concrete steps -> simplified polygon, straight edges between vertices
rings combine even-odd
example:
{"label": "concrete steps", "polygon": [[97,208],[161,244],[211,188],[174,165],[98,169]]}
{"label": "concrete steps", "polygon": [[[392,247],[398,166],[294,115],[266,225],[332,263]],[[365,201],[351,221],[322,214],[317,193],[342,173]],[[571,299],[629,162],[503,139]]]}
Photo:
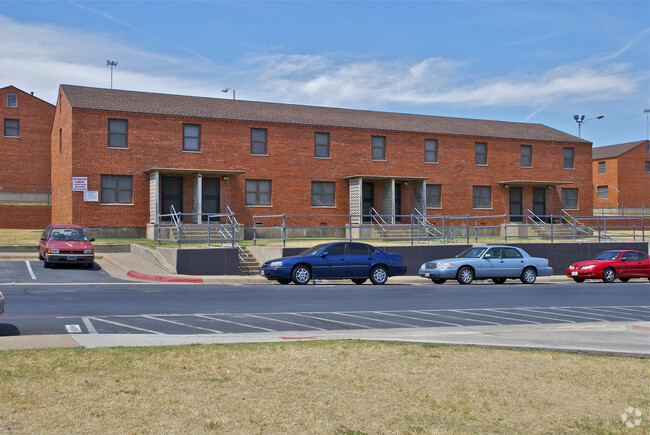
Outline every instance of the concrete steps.
{"label": "concrete steps", "polygon": [[240,247],[246,253],[248,257],[242,261],[240,259],[240,271],[245,275],[259,275],[260,273],[261,266],[260,262],[256,259],[246,247]]}

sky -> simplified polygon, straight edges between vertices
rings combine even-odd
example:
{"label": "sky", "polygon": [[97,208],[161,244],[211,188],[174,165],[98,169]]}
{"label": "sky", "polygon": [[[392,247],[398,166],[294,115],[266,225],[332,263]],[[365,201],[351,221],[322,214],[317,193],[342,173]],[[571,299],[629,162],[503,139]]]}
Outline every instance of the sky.
{"label": "sky", "polygon": [[650,1],[634,1],[152,1],[0,1],[0,87],[13,85],[55,105],[59,84],[111,88],[111,70],[106,61],[118,62],[112,69],[113,88],[118,89],[223,98],[259,101],[505,121],[539,123],[578,136],[574,115],[586,116],[580,135],[598,147],[646,139],[650,104]]}

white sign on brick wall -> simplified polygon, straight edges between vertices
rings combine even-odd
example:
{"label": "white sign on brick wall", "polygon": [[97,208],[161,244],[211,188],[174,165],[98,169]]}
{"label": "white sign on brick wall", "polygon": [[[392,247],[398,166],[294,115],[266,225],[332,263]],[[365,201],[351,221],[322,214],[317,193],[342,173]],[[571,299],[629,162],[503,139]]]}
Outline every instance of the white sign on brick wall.
{"label": "white sign on brick wall", "polygon": [[99,200],[99,192],[97,191],[84,191],[84,201],[89,202],[98,202]]}
{"label": "white sign on brick wall", "polygon": [[72,181],[73,185],[73,191],[87,191],[88,184],[87,177],[73,177]]}

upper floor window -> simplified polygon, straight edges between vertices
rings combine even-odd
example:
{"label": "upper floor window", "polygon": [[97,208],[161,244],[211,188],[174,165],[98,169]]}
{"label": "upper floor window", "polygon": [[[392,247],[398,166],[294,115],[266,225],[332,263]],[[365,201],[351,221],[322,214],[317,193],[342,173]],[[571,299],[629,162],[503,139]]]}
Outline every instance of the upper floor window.
{"label": "upper floor window", "polygon": [[598,174],[605,174],[606,172],[606,162],[598,162]]}
{"label": "upper floor window", "polygon": [[101,204],[132,204],[133,200],[132,191],[133,193],[132,176],[128,175],[101,175]]}
{"label": "upper floor window", "polygon": [[521,152],[520,161],[521,167],[532,167],[532,146],[530,145],[521,145],[520,150],[521,148]]}
{"label": "upper floor window", "polygon": [[335,206],[335,182],[326,182],[312,181],[312,206]]}
{"label": "upper floor window", "polygon": [[650,144],[646,144],[646,154],[650,154]]}
{"label": "upper floor window", "polygon": [[193,151],[197,152],[201,150],[201,126],[194,124],[183,124],[183,151]]}
{"label": "upper floor window", "polygon": [[267,155],[267,129],[251,128],[251,154],[258,155]]}
{"label": "upper floor window", "polygon": [[426,207],[434,207],[438,208],[441,207],[441,185],[426,185]]}
{"label": "upper floor window", "polygon": [[271,206],[271,180],[246,180],[246,185],[245,202],[247,206]]}
{"label": "upper floor window", "polygon": [[386,137],[382,136],[372,136],[372,160],[386,160]]}
{"label": "upper floor window", "polygon": [[650,161],[645,161],[645,171],[646,173],[650,173]]}
{"label": "upper floor window", "polygon": [[572,147],[565,147],[563,150],[563,168],[566,169],[574,169],[574,148]]}
{"label": "upper floor window", "polygon": [[19,131],[19,120],[15,119],[4,119],[4,136],[9,137],[18,137],[20,136]]}
{"label": "upper floor window", "polygon": [[480,142],[476,142],[475,145],[475,164],[478,165],[487,165],[487,143]]}
{"label": "upper floor window", "polygon": [[128,120],[124,119],[112,119],[108,118],[108,147],[121,148],[128,148]]}
{"label": "upper floor window", "polygon": [[6,106],[9,107],[17,107],[17,94],[13,93],[7,93],[6,96]]}
{"label": "upper floor window", "polygon": [[491,208],[491,186],[473,186],[473,208]]}
{"label": "upper floor window", "polygon": [[330,158],[330,133],[325,133],[315,132],[315,157]]}
{"label": "upper floor window", "polygon": [[608,199],[608,186],[597,186],[597,199]]}
{"label": "upper floor window", "polygon": [[425,163],[438,163],[438,140],[432,139],[425,139]]}
{"label": "upper floor window", "polygon": [[562,209],[569,209],[578,210],[578,188],[562,188]]}

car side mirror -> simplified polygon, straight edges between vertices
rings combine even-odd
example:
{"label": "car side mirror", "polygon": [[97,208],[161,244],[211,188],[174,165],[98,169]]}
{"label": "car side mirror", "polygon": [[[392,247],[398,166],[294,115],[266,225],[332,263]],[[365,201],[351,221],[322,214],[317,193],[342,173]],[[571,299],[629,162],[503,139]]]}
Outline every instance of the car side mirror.
{"label": "car side mirror", "polygon": [[491,254],[487,254],[483,257],[487,259],[491,258]]}
{"label": "car side mirror", "polygon": [[326,257],[328,254],[328,252],[326,251],[322,253],[321,254],[322,257]]}
{"label": "car side mirror", "polygon": [[89,242],[94,242],[95,240],[95,238],[91,238],[90,237]]}
{"label": "car side mirror", "polygon": [[41,237],[40,240],[42,241],[46,241],[47,240],[46,237]]}

